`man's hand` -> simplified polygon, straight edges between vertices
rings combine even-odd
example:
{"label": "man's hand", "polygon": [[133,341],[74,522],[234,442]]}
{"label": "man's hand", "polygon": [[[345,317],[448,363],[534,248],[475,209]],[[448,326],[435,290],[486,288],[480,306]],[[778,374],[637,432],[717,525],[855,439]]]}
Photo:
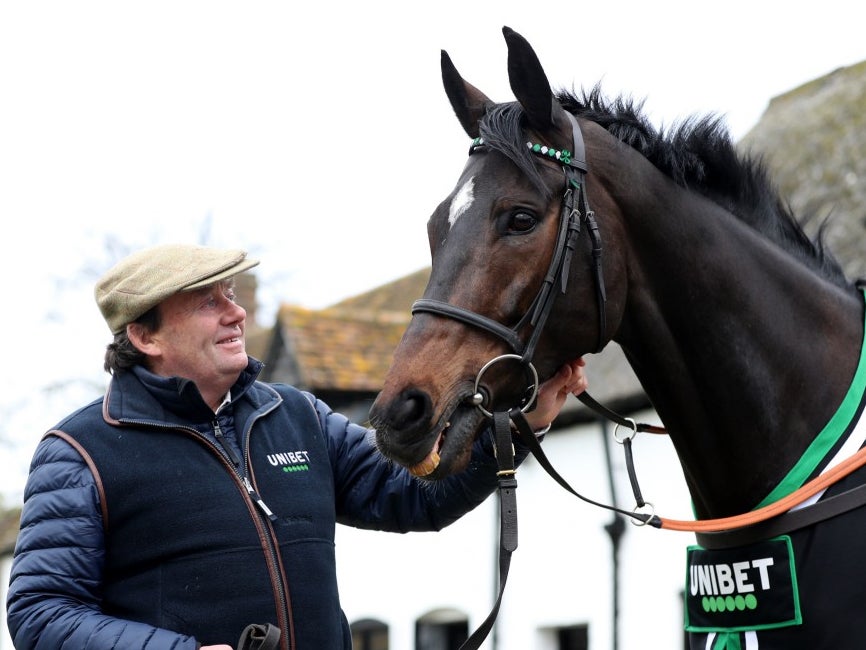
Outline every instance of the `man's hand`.
{"label": "man's hand", "polygon": [[526,420],[534,431],[538,431],[548,427],[560,412],[569,394],[577,395],[585,391],[588,386],[588,381],[584,370],[585,362],[582,357],[561,366],[555,375],[540,385],[538,391],[536,408],[526,414]]}

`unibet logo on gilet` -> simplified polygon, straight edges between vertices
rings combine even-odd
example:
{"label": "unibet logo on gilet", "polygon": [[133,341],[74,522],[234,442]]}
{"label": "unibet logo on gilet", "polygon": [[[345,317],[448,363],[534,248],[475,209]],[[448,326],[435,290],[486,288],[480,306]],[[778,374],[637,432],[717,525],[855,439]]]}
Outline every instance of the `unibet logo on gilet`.
{"label": "unibet logo on gilet", "polygon": [[267,459],[270,464],[276,467],[281,467],[283,472],[287,472],[309,471],[309,453],[305,450],[268,454]]}

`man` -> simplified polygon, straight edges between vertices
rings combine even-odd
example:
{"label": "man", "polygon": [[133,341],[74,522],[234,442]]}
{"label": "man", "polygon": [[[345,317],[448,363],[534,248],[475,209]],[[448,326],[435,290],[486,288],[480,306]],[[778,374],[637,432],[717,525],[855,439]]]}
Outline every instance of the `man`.
{"label": "man", "polygon": [[[63,419],[38,445],[29,475],[8,595],[8,623],[16,648],[230,650],[248,624],[272,623],[282,630],[281,648],[326,650],[352,647],[348,626],[339,604],[334,551],[335,523],[398,532],[442,529],[482,502],[496,486],[495,461],[487,438],[476,443],[469,469],[432,489],[382,458],[370,441],[369,431],[349,421],[310,394],[283,384],[257,382],[262,363],[246,355],[244,342],[245,310],[234,301],[232,277],[257,265],[243,251],[165,244],[131,255],[106,273],[96,285],[96,301],[115,338],[105,354],[105,368],[112,376],[106,395]],[[527,418],[536,430],[550,423],[569,393],[584,390],[581,360],[565,367],[539,390],[538,406]]]}

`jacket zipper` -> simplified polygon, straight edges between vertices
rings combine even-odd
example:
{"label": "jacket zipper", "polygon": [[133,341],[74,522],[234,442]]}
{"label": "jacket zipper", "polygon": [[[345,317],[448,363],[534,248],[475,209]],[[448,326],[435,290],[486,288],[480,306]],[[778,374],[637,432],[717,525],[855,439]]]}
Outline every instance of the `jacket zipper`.
{"label": "jacket zipper", "polygon": [[241,459],[238,455],[233,446],[227,443],[224,435],[217,418],[214,418],[213,423],[214,436],[222,449],[229,457],[236,468],[240,468],[241,463]]}
{"label": "jacket zipper", "polygon": [[214,434],[221,447],[229,457],[236,468],[240,469],[240,476],[245,486],[250,497],[267,517],[272,521],[276,521],[277,518],[254,489],[245,471],[245,467],[241,467],[241,459],[232,445],[228,443],[220,426],[217,418],[214,418],[213,423]]}
{"label": "jacket zipper", "polygon": [[267,517],[272,521],[276,521],[277,518],[264,502],[254,488],[245,474],[242,478],[244,484],[250,497]]}

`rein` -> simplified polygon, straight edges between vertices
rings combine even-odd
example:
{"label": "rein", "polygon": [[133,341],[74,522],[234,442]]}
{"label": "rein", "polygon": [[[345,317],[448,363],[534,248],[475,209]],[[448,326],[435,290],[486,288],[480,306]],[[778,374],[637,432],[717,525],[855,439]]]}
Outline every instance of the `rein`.
{"label": "rein", "polygon": [[[700,544],[706,548],[726,548],[753,542],[796,530],[830,518],[866,504],[866,483],[799,509],[794,509],[866,464],[866,447],[784,497],[763,507],[741,514],[720,518],[696,520],[675,520],[634,511],[630,512],[611,506],[597,503],[577,493],[556,471],[544,453],[537,439],[528,426],[522,412],[512,411],[510,415],[515,418],[520,439],[550,475],[568,491],[587,502],[628,516],[638,524],[666,530],[696,533]],[[609,412],[615,416],[612,420],[619,425],[630,424],[633,433],[616,440],[624,445],[626,464],[636,501],[636,510],[653,504],[644,501],[637,482],[631,450],[631,440],[638,431],[662,433],[664,429],[651,425],[643,425]],[[592,398],[582,399],[585,393],[577,397],[589,405],[596,404]]]}

